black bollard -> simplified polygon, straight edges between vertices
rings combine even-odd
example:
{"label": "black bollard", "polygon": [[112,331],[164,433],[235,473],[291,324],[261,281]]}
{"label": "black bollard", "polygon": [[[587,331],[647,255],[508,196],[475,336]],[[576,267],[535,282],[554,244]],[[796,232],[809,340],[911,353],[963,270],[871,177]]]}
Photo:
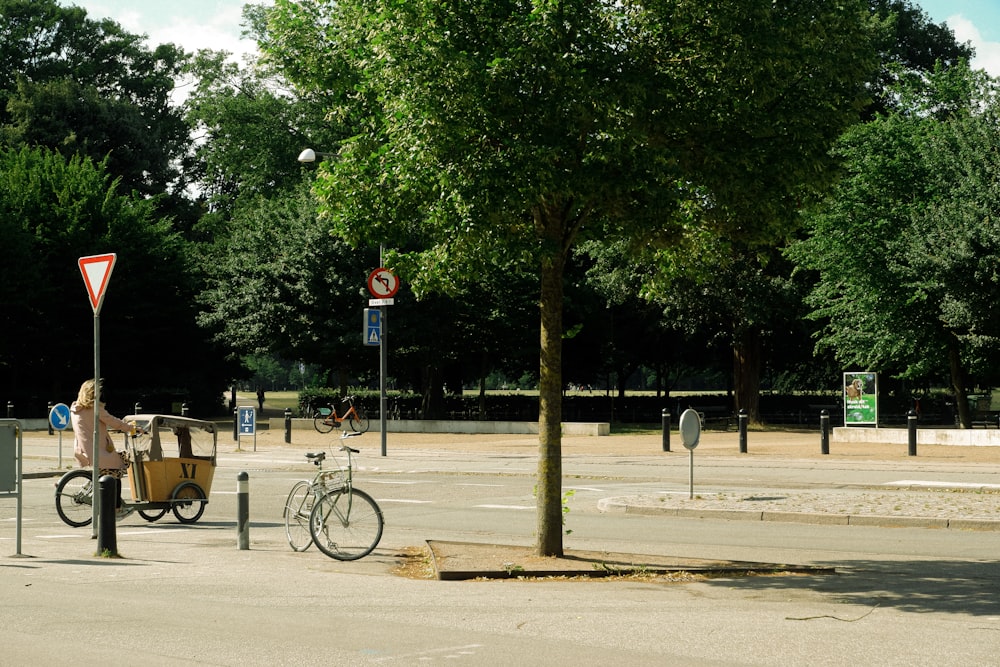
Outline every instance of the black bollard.
{"label": "black bollard", "polygon": [[830,418],[828,410],[822,409],[820,415],[821,445],[821,454],[825,455],[829,455],[829,440]]}
{"label": "black bollard", "polygon": [[667,452],[671,452],[670,445],[671,413],[666,409],[662,409],[662,451]]}
{"label": "black bollard", "polygon": [[238,408],[233,411],[234,416],[233,425],[233,440],[237,442],[239,441],[238,422]]}
{"label": "black bollard", "polygon": [[137,415],[142,414],[142,408],[141,403],[137,401],[134,405],[134,410],[133,414]]}
{"label": "black bollard", "polygon": [[917,415],[915,411],[911,409],[907,414],[908,438],[908,456],[917,456]]}
{"label": "black bollard", "polygon": [[7,418],[10,419],[14,418],[14,405],[12,401],[8,401],[7,406]]}
{"label": "black bollard", "polygon": [[116,534],[116,518],[117,486],[116,479],[109,475],[104,475],[99,478],[100,510],[98,519],[97,556],[106,557],[118,557]]}
{"label": "black bollard", "polygon": [[48,435],[53,435],[54,433],[53,427],[51,421],[51,413],[53,406],[50,400],[47,405],[48,412],[47,413],[50,417],[48,420]]}
{"label": "black bollard", "polygon": [[284,413],[284,426],[285,430],[284,435],[284,443],[291,443],[291,430],[292,426],[291,415],[292,413],[290,408],[285,408]]}
{"label": "black bollard", "polygon": [[748,417],[748,412],[744,409],[740,409],[738,414],[739,436],[740,453],[747,453],[748,449],[747,437]]}
{"label": "black bollard", "polygon": [[238,550],[249,550],[249,485],[248,481],[249,477],[248,473],[244,471],[238,474],[237,481],[237,510]]}
{"label": "black bollard", "polygon": [[181,416],[184,417],[189,417],[190,408],[188,402],[183,402],[181,408]]}

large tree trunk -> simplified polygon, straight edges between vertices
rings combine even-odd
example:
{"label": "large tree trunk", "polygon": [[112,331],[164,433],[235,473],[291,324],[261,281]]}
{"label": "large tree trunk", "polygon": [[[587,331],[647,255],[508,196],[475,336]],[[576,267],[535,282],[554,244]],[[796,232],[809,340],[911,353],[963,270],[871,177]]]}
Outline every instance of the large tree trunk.
{"label": "large tree trunk", "polygon": [[739,333],[739,337],[733,344],[733,378],[735,405],[737,411],[743,409],[747,411],[749,423],[757,424],[761,422],[759,403],[760,373],[761,363],[761,342],[759,332],[755,329],[745,328]]}
{"label": "large tree trunk", "polygon": [[972,417],[969,410],[966,376],[960,357],[959,349],[957,343],[953,342],[949,347],[948,353],[949,357],[950,377],[953,390],[955,394],[960,428],[972,428]]}
{"label": "large tree trunk", "polygon": [[537,480],[537,551],[539,556],[563,556],[562,533],[561,478],[561,426],[562,416],[561,393],[562,312],[563,308],[563,260],[561,254],[541,266],[541,288],[540,311],[541,327],[540,344],[539,427],[539,454]]}

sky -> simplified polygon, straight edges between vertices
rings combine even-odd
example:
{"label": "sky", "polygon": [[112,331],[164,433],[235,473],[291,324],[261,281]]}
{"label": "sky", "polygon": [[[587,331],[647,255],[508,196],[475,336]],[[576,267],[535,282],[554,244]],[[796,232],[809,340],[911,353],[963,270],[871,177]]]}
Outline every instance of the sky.
{"label": "sky", "polygon": [[[188,51],[210,48],[238,54],[254,51],[254,43],[241,39],[241,12],[246,0],[59,0],[64,5],[74,4],[85,8],[92,18],[111,17],[130,32],[149,35],[151,46],[167,42],[178,44]],[[924,9],[935,23],[945,22],[952,28],[960,42],[970,41],[978,52],[972,66],[987,70],[993,77],[1000,77],[1000,0],[918,0],[914,3]]]}

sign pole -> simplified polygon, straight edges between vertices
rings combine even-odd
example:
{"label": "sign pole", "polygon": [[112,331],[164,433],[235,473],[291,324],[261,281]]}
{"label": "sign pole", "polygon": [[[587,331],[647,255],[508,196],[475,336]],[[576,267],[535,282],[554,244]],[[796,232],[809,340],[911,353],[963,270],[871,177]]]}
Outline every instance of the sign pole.
{"label": "sign pole", "polygon": [[381,313],[380,369],[380,431],[381,457],[387,456],[387,398],[386,394],[387,360],[387,306],[379,306]]}
{"label": "sign pole", "polygon": [[98,535],[98,526],[101,509],[100,505],[99,480],[99,466],[100,448],[104,448],[104,443],[99,440],[100,408],[101,395],[100,390],[100,320],[98,314],[95,310],[94,321],[94,394],[93,417],[92,462],[92,480],[93,516],[92,523],[92,538],[96,539]]}
{"label": "sign pole", "polygon": [[[99,468],[100,449],[106,445],[99,440],[100,428],[100,331],[99,316],[108,283],[116,261],[116,253],[80,257],[78,263],[94,313],[94,387],[92,465],[92,504],[93,508],[92,527],[92,537],[97,538],[100,511],[99,476]],[[110,523],[113,529],[114,523]]]}

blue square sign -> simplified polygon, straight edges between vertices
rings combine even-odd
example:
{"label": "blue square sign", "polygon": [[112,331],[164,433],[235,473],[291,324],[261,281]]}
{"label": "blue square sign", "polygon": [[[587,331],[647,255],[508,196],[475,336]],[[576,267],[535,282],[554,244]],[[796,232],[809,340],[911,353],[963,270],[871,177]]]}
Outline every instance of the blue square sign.
{"label": "blue square sign", "polygon": [[381,319],[381,310],[374,308],[366,308],[364,311],[364,344],[370,346],[379,346],[381,343],[382,334]]}
{"label": "blue square sign", "polygon": [[238,407],[238,413],[239,433],[242,435],[255,435],[255,408],[251,407]]}

